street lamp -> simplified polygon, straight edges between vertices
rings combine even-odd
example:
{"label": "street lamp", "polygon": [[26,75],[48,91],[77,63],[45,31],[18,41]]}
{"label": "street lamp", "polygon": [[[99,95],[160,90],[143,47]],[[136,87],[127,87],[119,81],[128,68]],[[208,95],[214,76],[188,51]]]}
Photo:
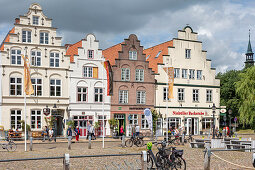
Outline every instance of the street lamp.
{"label": "street lamp", "polygon": [[214,121],[215,117],[215,113],[216,107],[214,103],[213,104],[212,108],[213,118],[213,139],[215,139],[215,125]]}
{"label": "street lamp", "polygon": [[229,132],[231,132],[231,120],[232,116],[231,118],[232,112],[232,110],[230,109],[228,110],[229,116]]}

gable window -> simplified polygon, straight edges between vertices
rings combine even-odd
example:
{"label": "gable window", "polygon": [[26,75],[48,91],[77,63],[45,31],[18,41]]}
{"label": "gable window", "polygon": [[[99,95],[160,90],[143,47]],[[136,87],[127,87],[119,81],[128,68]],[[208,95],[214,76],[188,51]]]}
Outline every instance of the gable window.
{"label": "gable window", "polygon": [[31,113],[31,128],[34,129],[41,129],[41,110],[32,110]]}
{"label": "gable window", "polygon": [[20,123],[21,119],[21,110],[11,110],[11,129],[21,129],[21,121]]}
{"label": "gable window", "polygon": [[137,60],[137,51],[136,50],[132,50],[130,51],[129,52],[129,59],[132,60]]}
{"label": "gable window", "polygon": [[119,103],[126,104],[128,103],[128,90],[120,90],[119,93]]}
{"label": "gable window", "polygon": [[80,102],[87,102],[87,94],[88,96],[87,88],[85,87],[78,87],[77,90],[77,101]]}
{"label": "gable window", "polygon": [[10,95],[18,96],[22,95],[22,78],[17,78],[11,77],[10,80]]}
{"label": "gable window", "polygon": [[187,69],[182,69],[182,77],[183,79],[187,79],[187,71],[188,73]]}
{"label": "gable window", "polygon": [[147,119],[146,120],[145,115],[142,114],[142,118],[141,121],[142,119],[142,124],[141,129],[149,129],[149,125]]}
{"label": "gable window", "polygon": [[49,36],[47,32],[41,32],[40,35],[40,43],[43,44],[48,44],[49,42]]}
{"label": "gable window", "polygon": [[95,102],[103,102],[103,88],[95,88]]}
{"label": "gable window", "polygon": [[42,96],[42,79],[38,78],[32,78],[31,80],[34,91],[34,94],[32,95],[37,96]]}
{"label": "gable window", "polygon": [[174,78],[179,78],[180,76],[180,69],[179,68],[175,68],[174,71]]}
{"label": "gable window", "polygon": [[22,42],[32,43],[31,42],[31,31],[22,31]]}
{"label": "gable window", "polygon": [[41,66],[41,52],[39,51],[32,51],[31,54],[31,65],[34,66]]}
{"label": "gable window", "polygon": [[193,102],[198,102],[199,100],[199,90],[197,89],[193,89]]}
{"label": "gable window", "polygon": [[206,102],[212,102],[212,90],[206,90]]}
{"label": "gable window", "polygon": [[185,57],[186,59],[190,59],[191,57],[191,49],[185,49]]}
{"label": "gable window", "polygon": [[92,50],[88,50],[88,57],[89,59],[93,59],[94,57],[94,51]]}
{"label": "gable window", "polygon": [[144,70],[142,69],[136,69],[136,81],[140,81],[140,82],[144,81]]}
{"label": "gable window", "polygon": [[195,79],[195,70],[194,69],[190,69],[189,72],[189,79]]}
{"label": "gable window", "polygon": [[130,69],[128,68],[122,68],[121,73],[121,80],[124,81],[130,81]]}
{"label": "gable window", "polygon": [[21,50],[11,50],[11,64],[14,64],[21,65]]}
{"label": "gable window", "polygon": [[55,79],[50,79],[50,96],[61,96],[61,80]]}
{"label": "gable window", "polygon": [[39,17],[37,16],[33,16],[33,25],[38,25],[39,23]]}
{"label": "gable window", "polygon": [[178,101],[184,101],[184,88],[178,88]]}
{"label": "gable window", "polygon": [[145,104],[146,98],[146,92],[144,91],[137,91],[137,104]]}
{"label": "gable window", "polygon": [[163,100],[166,101],[168,99],[170,102],[170,98],[168,96],[168,87],[164,87],[163,90]]}
{"label": "gable window", "polygon": [[59,53],[53,52],[54,53],[50,53],[50,67],[59,67]]}
{"label": "gable window", "polygon": [[202,70],[197,70],[197,79],[200,80],[202,79]]}
{"label": "gable window", "polygon": [[84,67],[84,77],[92,78],[93,76],[93,67]]}

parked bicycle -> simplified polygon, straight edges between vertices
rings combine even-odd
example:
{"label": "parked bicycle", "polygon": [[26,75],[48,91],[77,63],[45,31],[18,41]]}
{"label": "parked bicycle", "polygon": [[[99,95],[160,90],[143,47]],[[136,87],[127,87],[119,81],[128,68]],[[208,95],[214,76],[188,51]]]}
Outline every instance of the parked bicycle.
{"label": "parked bicycle", "polygon": [[131,146],[136,145],[137,147],[141,147],[145,145],[144,144],[143,137],[136,136],[138,137],[131,136],[131,138],[125,141],[125,146],[129,147],[133,147]]}
{"label": "parked bicycle", "polygon": [[9,139],[8,138],[7,143],[3,143],[1,144],[2,148],[3,149],[7,149],[7,151],[15,151],[17,147],[15,143],[14,144],[13,140]]}

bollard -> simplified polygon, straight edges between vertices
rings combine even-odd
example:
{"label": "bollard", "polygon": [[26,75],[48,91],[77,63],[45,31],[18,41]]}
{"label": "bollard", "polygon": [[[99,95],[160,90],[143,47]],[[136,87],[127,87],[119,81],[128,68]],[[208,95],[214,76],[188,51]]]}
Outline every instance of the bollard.
{"label": "bollard", "polygon": [[33,137],[30,137],[30,151],[32,151],[33,143]]}
{"label": "bollard", "polygon": [[[253,162],[252,163],[254,168],[255,166],[255,150],[253,149],[252,152],[253,152],[252,156],[252,160]],[[253,148],[255,148],[255,140],[252,140],[251,144],[251,148]]]}
{"label": "bollard", "polygon": [[141,160],[141,170],[147,170],[147,151],[142,151]]}
{"label": "bollard", "polygon": [[63,170],[69,170],[70,168],[70,155],[68,154],[64,154],[63,166]]}
{"label": "bollard", "polygon": [[125,147],[125,136],[123,134],[122,139],[122,147]]}
{"label": "bollard", "polygon": [[206,153],[205,151],[204,160],[204,170],[210,170],[210,157],[211,153],[210,144],[209,143],[205,143]]}
{"label": "bollard", "polygon": [[91,135],[89,135],[89,140],[88,149],[91,149]]}
{"label": "bollard", "polygon": [[182,137],[182,143],[184,146],[185,137],[183,132]]}
{"label": "bollard", "polygon": [[45,142],[45,133],[43,136],[43,142]]}
{"label": "bollard", "polygon": [[72,136],[68,136],[68,150],[71,150],[71,142]]}

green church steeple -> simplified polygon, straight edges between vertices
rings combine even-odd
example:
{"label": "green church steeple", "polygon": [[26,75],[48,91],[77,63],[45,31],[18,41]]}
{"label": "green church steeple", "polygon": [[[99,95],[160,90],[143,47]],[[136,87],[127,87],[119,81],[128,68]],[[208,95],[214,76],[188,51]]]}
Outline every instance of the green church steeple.
{"label": "green church steeple", "polygon": [[247,51],[245,55],[246,55],[245,67],[248,68],[246,67],[254,66],[253,54],[254,54],[252,51],[252,49],[250,39],[250,29],[249,32],[249,39]]}

